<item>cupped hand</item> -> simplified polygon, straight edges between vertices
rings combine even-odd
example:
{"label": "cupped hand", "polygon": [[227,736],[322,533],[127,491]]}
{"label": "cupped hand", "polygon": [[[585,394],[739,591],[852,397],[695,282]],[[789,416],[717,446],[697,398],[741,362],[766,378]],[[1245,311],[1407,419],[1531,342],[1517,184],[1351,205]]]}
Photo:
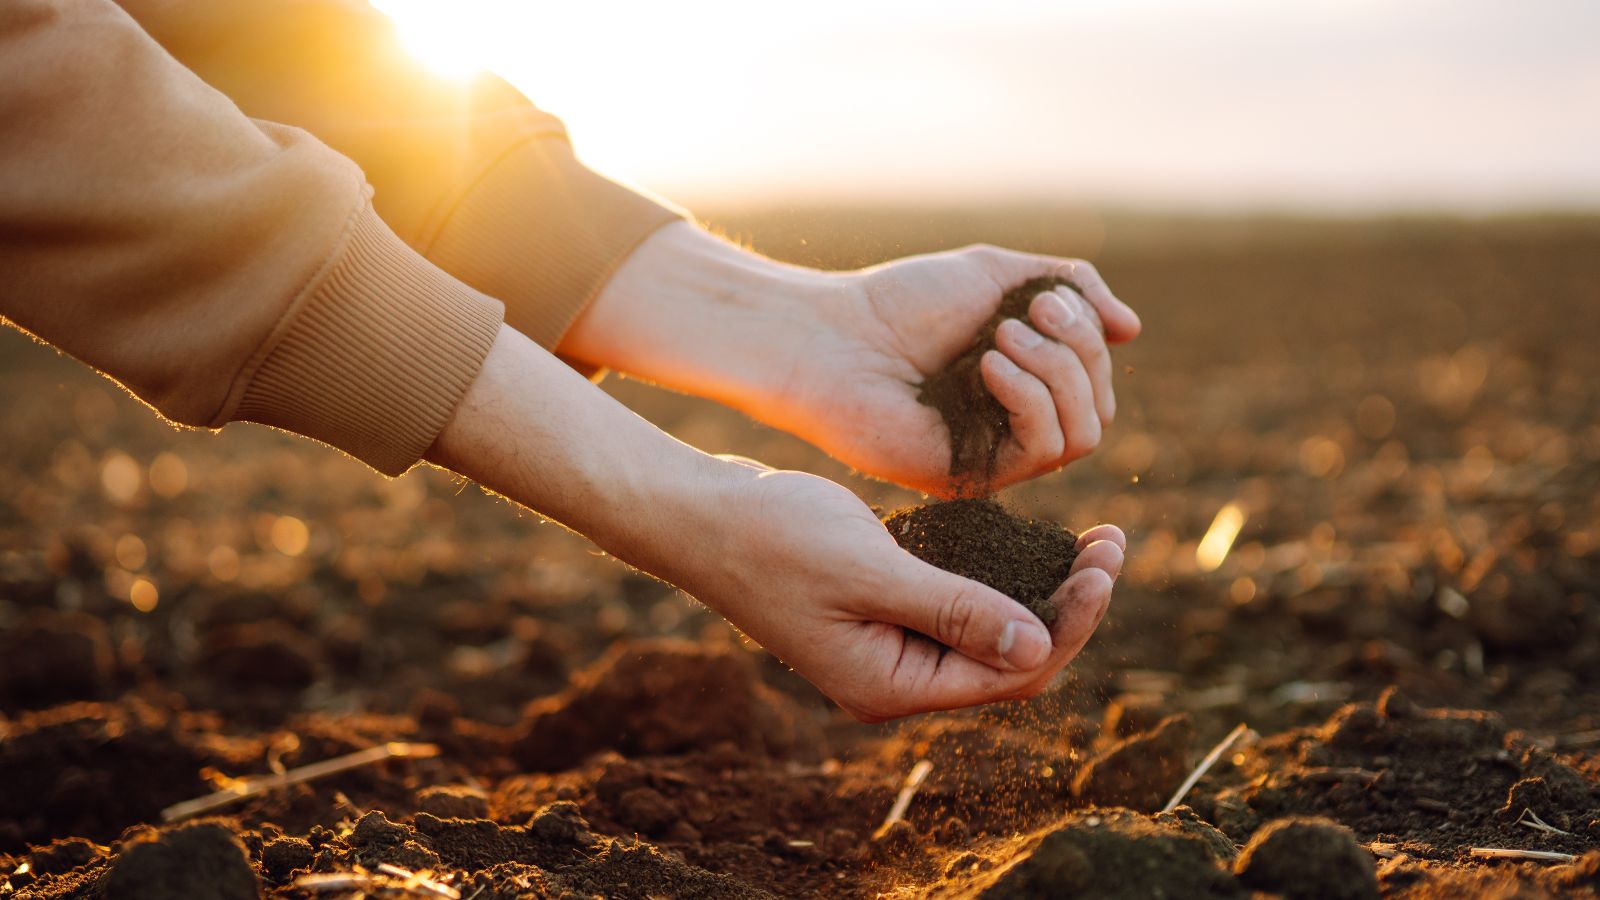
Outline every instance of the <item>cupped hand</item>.
{"label": "cupped hand", "polygon": [[928,565],[901,549],[863,502],[842,486],[813,475],[751,467],[729,502],[720,541],[709,542],[719,560],[685,560],[682,573],[672,573],[675,583],[718,611],[858,719],[875,722],[916,713],[1035,696],[1079,652],[1105,614],[1123,559],[1124,537],[1114,526],[1098,526],[1079,538],[1080,553],[1068,577],[1051,599],[1060,612],[1050,629],[1015,601],[981,584]]}
{"label": "cupped hand", "polygon": [[940,496],[950,496],[963,488],[950,474],[951,452],[947,429],[936,411],[916,400],[920,383],[970,347],[979,328],[995,313],[1003,293],[1027,279],[1055,275],[1074,285],[1042,293],[1032,301],[1026,320],[1007,320],[996,334],[997,350],[985,354],[980,367],[986,386],[1010,414],[1010,432],[998,450],[991,491],[1051,471],[1094,450],[1116,410],[1108,345],[1131,340],[1142,328],[1138,315],[1114,296],[1096,270],[1086,262],[979,247],[904,259],[848,275],[832,298],[816,306],[817,319],[788,378],[764,416],[865,473]]}

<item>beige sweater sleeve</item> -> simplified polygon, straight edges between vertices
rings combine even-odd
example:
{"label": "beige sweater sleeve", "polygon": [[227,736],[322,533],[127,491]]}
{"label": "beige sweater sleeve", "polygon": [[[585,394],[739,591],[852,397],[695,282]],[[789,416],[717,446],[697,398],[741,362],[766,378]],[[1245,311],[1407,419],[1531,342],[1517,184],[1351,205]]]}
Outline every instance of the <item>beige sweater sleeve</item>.
{"label": "beige sweater sleeve", "polygon": [[342,448],[387,474],[404,471],[426,450],[477,373],[500,325],[502,305],[445,274],[413,251],[373,212],[360,169],[301,130],[253,121],[169,56],[111,0],[8,0],[0,6],[0,316],[107,374],[175,422],[214,427],[238,419],[285,428]]}
{"label": "beige sweater sleeve", "polygon": [[[302,127],[361,166],[374,189],[377,212],[409,245],[462,281],[505,302],[507,322],[550,350],[629,252],[655,229],[682,213],[597,175],[575,159],[560,120],[536,108],[511,86],[490,74],[463,81],[438,77],[419,64],[400,46],[391,23],[362,0],[118,0],[166,49],[252,116]],[[538,52],[538,41],[556,39],[553,35],[529,35],[530,52]]]}

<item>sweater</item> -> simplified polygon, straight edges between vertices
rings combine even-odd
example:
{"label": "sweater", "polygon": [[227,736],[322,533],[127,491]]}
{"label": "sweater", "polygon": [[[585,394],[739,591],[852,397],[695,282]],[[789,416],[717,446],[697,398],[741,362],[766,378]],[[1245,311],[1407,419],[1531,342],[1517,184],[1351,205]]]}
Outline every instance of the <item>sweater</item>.
{"label": "sweater", "polygon": [[493,76],[457,82],[432,76],[403,54],[387,19],[352,0],[98,0],[9,0],[0,6],[0,317],[113,378],[173,423],[206,427],[247,420],[286,429],[338,447],[386,474],[402,473],[424,455],[477,374],[502,321],[551,349],[629,251],[678,212],[596,175],[576,161],[560,123]]}

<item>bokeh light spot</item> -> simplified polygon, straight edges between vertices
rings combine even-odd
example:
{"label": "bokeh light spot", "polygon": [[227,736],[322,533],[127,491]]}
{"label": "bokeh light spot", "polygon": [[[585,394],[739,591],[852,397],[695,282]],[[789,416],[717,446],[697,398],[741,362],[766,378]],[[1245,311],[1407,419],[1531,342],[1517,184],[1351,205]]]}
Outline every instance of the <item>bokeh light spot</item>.
{"label": "bokeh light spot", "polygon": [[270,535],[272,546],[281,553],[290,557],[298,556],[305,552],[309,543],[309,529],[303,521],[291,516],[279,516],[272,523]]}

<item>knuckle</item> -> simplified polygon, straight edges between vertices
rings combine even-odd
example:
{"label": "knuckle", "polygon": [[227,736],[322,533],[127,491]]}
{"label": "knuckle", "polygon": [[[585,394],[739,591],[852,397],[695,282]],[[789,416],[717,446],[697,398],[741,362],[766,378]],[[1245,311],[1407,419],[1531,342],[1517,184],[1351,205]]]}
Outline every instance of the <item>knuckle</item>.
{"label": "knuckle", "polygon": [[1033,446],[1029,448],[1029,455],[1036,464],[1061,458],[1066,452],[1067,448],[1066,437],[1056,428],[1045,429],[1043,436],[1033,442]]}
{"label": "knuckle", "polygon": [[974,625],[977,611],[975,605],[964,590],[951,595],[941,605],[937,613],[936,636],[940,641],[951,647],[958,648],[963,645],[970,629]]}
{"label": "knuckle", "polygon": [[1073,430],[1073,434],[1067,442],[1066,454],[1073,459],[1081,458],[1092,452],[1098,447],[1102,437],[1102,430],[1098,416],[1083,416],[1080,423]]}

